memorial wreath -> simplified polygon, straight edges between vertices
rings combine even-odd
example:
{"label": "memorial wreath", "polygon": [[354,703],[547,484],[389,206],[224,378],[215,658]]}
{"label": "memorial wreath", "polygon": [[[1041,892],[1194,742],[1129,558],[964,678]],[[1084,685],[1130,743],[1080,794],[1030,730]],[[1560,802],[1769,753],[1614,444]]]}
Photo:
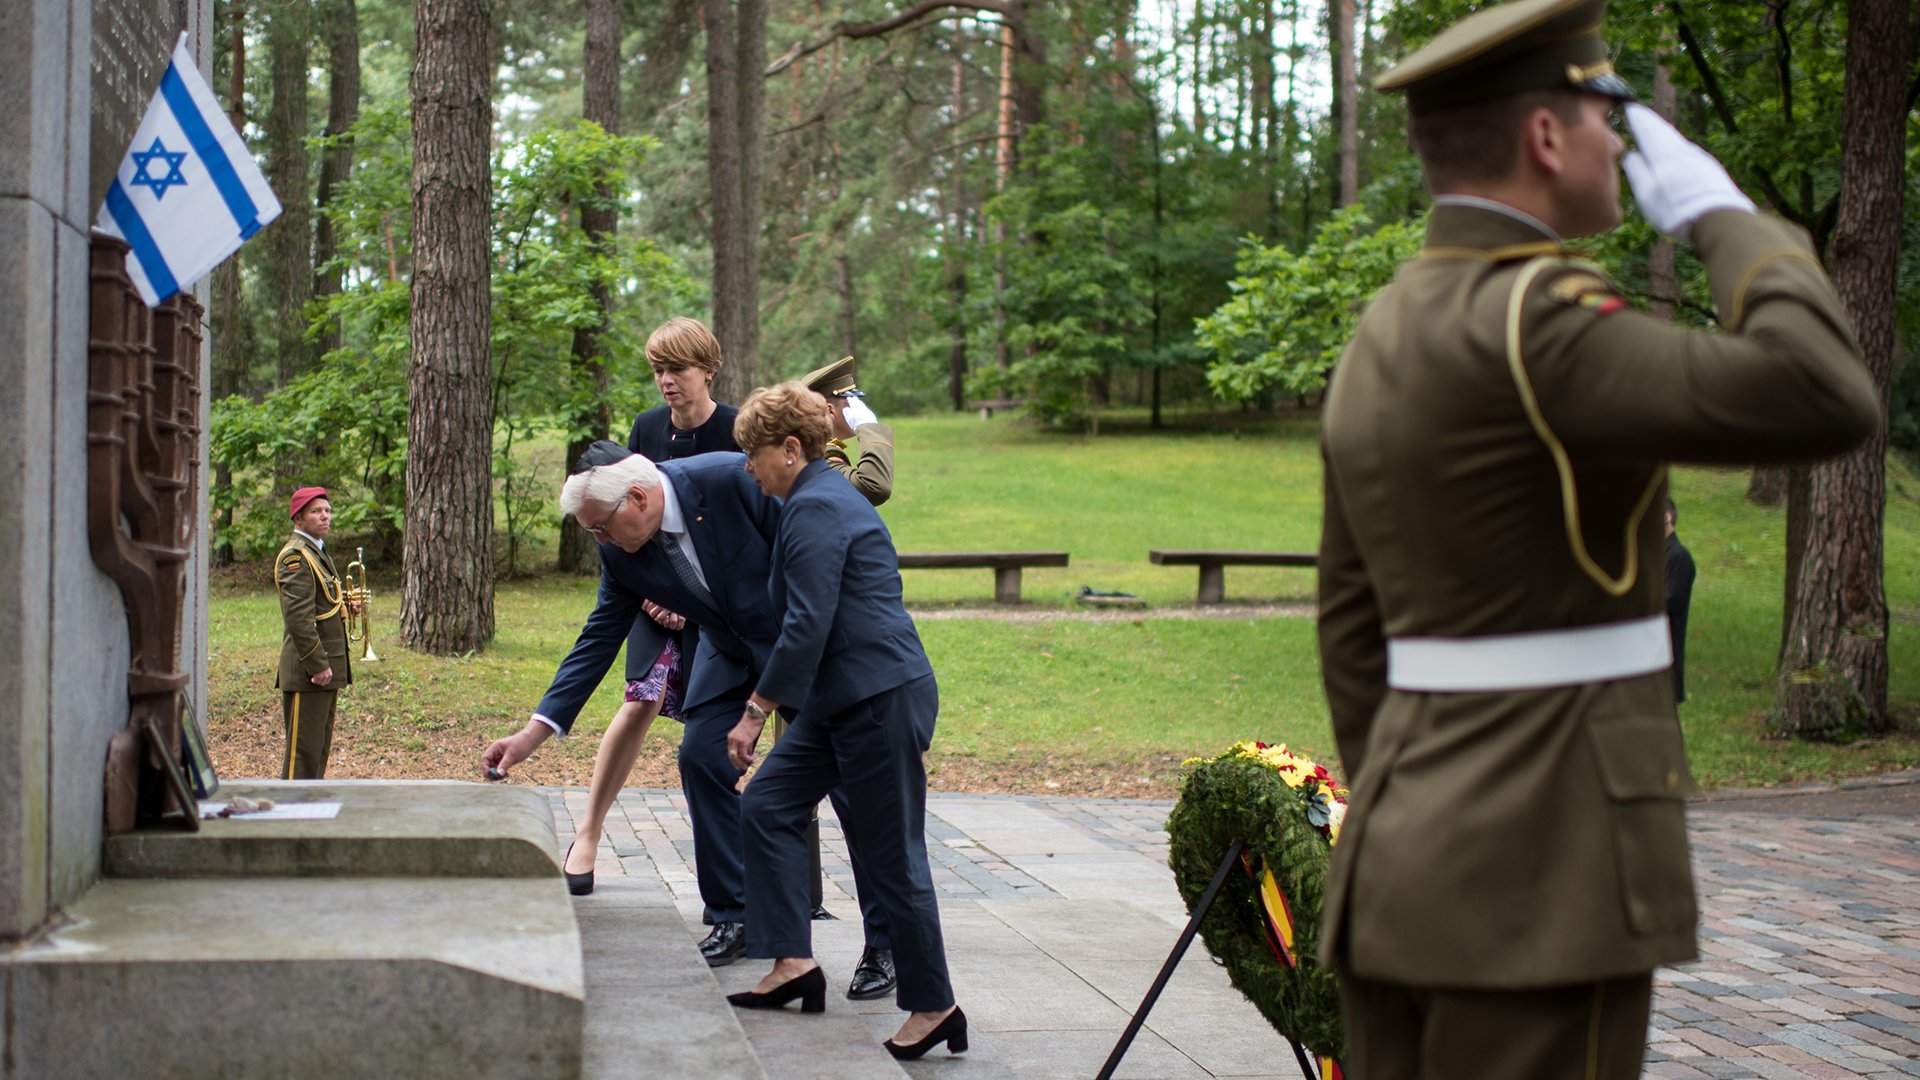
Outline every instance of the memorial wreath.
{"label": "memorial wreath", "polygon": [[1198,904],[1227,852],[1242,840],[1241,872],[1229,873],[1200,931],[1210,953],[1225,967],[1233,985],[1257,1007],[1277,1031],[1317,1056],[1324,1075],[1335,1076],[1345,1045],[1334,973],[1317,962],[1322,899],[1330,852],[1346,813],[1347,792],[1326,768],[1281,746],[1250,741],[1237,744],[1216,758],[1188,760],[1180,797],[1169,818],[1170,864],[1189,911]]}

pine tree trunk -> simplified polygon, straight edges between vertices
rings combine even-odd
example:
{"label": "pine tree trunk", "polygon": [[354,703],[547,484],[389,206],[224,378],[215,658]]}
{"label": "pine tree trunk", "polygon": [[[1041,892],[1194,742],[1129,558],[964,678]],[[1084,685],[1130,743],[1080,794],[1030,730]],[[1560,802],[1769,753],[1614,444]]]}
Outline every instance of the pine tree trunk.
{"label": "pine tree trunk", "polygon": [[758,242],[760,153],[759,138],[764,81],[759,75],[765,68],[765,0],[703,0],[707,38],[709,141],[709,178],[713,207],[712,222],[714,331],[726,360],[713,389],[718,400],[737,402],[756,384],[758,331]]}
{"label": "pine tree trunk", "polygon": [[[997,114],[995,172],[996,194],[1004,192],[1011,178],[1014,162],[1015,120],[1015,34],[1011,24],[1002,27],[1000,55],[1000,88]],[[996,219],[994,226],[995,259],[994,292],[995,353],[997,366],[1003,370],[1010,368],[1011,360],[1007,339],[1007,317],[1004,300],[1007,282],[1007,264],[1005,252],[1007,233],[1004,219]]]}
{"label": "pine tree trunk", "polygon": [[[330,137],[344,136],[358,119],[361,82],[357,8],[354,0],[327,0],[324,15],[326,21],[329,71],[329,107],[326,134]],[[338,254],[334,226],[326,211],[331,206],[336,188],[350,176],[353,153],[351,142],[343,141],[323,152],[317,190],[312,294],[317,298],[338,294],[342,287],[342,273],[326,265]],[[329,325],[319,347],[323,354],[339,347],[342,335],[337,321]]]}
{"label": "pine tree trunk", "polygon": [[[1814,737],[1846,732],[1856,722],[1875,732],[1892,727],[1887,704],[1889,622],[1883,580],[1883,540],[1886,438],[1884,425],[1860,449],[1810,468],[1806,546],[1790,610],[1777,720],[1786,731]],[[1886,77],[1909,66],[1907,4],[1899,0],[1853,0],[1848,5],[1841,197],[1831,256],[1833,282],[1853,324],[1885,411],[1896,348],[1895,301],[1903,204],[1906,113],[1905,80]]]}
{"label": "pine tree trunk", "polygon": [[1356,59],[1354,45],[1355,0],[1334,0],[1334,30],[1337,40],[1334,45],[1339,90],[1337,105],[1339,187],[1334,202],[1335,208],[1346,207],[1358,197],[1358,144]]}
{"label": "pine tree trunk", "polygon": [[271,346],[278,364],[279,385],[284,387],[309,367],[310,349],[305,338],[305,308],[312,291],[313,253],[310,159],[305,142],[309,134],[308,71],[312,22],[310,0],[279,0],[268,8],[267,38],[272,90],[266,133],[268,158],[266,177],[284,209],[280,217],[266,229],[268,258],[263,275],[265,299],[274,316]]}
{"label": "pine tree trunk", "polygon": [[[576,404],[564,463],[569,469],[592,441],[608,436],[612,421],[607,399],[608,377],[602,342],[612,309],[612,296],[605,286],[596,282],[589,290],[599,316],[596,325],[578,327],[573,334],[570,369]],[[619,0],[586,0],[583,57],[583,118],[616,135],[620,127],[619,53],[621,28]],[[562,519],[556,562],[559,571],[593,575],[599,571],[598,549],[591,536],[569,516]],[[602,252],[610,250],[617,227],[616,193],[604,184],[596,190],[594,203],[580,208],[580,224],[589,247]]]}
{"label": "pine tree trunk", "polygon": [[[948,386],[953,409],[960,412],[965,408],[965,383],[967,372],[967,355],[965,218],[967,213],[964,152],[956,148],[950,166],[952,173],[951,213],[946,218],[945,254],[950,302]],[[965,91],[966,62],[964,52],[966,37],[956,33],[952,68],[950,104],[951,124],[955,129],[966,112]]]}
{"label": "pine tree trunk", "polygon": [[[241,279],[241,259],[238,253],[219,264],[212,276],[210,400],[216,402],[229,395],[245,391],[246,374],[255,349]],[[223,53],[229,78],[228,116],[236,131],[245,131],[246,27],[244,3],[225,4],[222,17],[230,29],[230,45]],[[223,566],[234,563],[234,550],[230,538],[235,519],[230,497],[233,485],[232,468],[223,462],[216,465],[212,488],[216,502],[225,502],[215,512],[218,527],[210,556],[214,565]]]}
{"label": "pine tree trunk", "polygon": [[1755,505],[1769,507],[1779,507],[1784,505],[1787,499],[1789,483],[1789,468],[1784,466],[1759,466],[1752,470],[1746,497],[1747,501]]}
{"label": "pine tree trunk", "polygon": [[459,654],[483,646],[494,634],[491,471],[491,385],[489,261],[492,16],[490,0],[417,0],[417,58],[412,80],[412,113],[415,142],[412,182],[414,226],[406,513],[401,633],[405,645],[435,655]]}

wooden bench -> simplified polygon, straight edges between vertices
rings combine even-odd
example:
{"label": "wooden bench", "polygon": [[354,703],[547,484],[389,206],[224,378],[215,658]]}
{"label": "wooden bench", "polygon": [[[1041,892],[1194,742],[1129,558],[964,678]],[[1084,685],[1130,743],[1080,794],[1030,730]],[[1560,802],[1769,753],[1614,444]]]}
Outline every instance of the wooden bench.
{"label": "wooden bench", "polygon": [[1070,563],[1067,552],[1000,552],[901,553],[897,558],[900,569],[977,568],[993,568],[995,580],[995,601],[999,603],[1018,603],[1021,598],[1021,575],[1023,567],[1065,567]]}
{"label": "wooden bench", "polygon": [[1157,565],[1193,565],[1198,567],[1198,604],[1216,604],[1224,601],[1224,567],[1230,565],[1317,567],[1317,555],[1312,553],[1216,550],[1149,550],[1150,562]]}
{"label": "wooden bench", "polygon": [[1022,406],[1025,401],[1014,399],[994,399],[969,402],[968,407],[977,411],[983,421],[990,419],[995,409],[1006,410]]}

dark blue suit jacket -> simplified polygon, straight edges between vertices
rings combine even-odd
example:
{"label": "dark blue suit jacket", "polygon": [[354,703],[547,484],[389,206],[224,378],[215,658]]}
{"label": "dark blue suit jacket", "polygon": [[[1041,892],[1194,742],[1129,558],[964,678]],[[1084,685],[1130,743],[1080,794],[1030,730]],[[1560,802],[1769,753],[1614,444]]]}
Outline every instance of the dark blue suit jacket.
{"label": "dark blue suit jacket", "polygon": [[[765,589],[781,514],[779,501],[764,496],[743,469],[744,454],[714,453],[657,465],[675,492],[715,606],[708,607],[683,585],[665,556],[651,542],[631,556],[613,544],[600,544],[602,572],[597,603],[536,711],[566,731],[607,672],[647,599],[683,615],[701,628],[684,703],[689,715],[708,703],[746,697],[766,663],[780,626]],[[653,653],[664,646],[667,632],[646,618],[643,623],[654,628]]]}
{"label": "dark blue suit jacket", "polygon": [[775,610],[781,614],[778,639],[758,683],[758,693],[788,709],[821,719],[933,671],[904,605],[897,553],[888,530],[869,501],[821,459],[804,467],[787,496],[779,522],[768,589]]}

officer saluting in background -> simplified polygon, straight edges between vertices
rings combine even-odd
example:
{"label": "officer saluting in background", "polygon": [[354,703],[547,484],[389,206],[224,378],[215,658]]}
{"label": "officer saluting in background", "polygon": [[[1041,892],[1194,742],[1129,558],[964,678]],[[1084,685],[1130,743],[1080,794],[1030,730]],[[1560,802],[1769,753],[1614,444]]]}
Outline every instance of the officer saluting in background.
{"label": "officer saluting in background", "polygon": [[[863,496],[876,508],[891,496],[893,472],[893,433],[888,426],[880,424],[855,383],[855,357],[848,356],[808,373],[801,381],[810,389],[826,397],[833,411],[833,436],[824,454],[830,468],[846,477]],[[845,447],[848,438],[858,438],[860,455],[857,464],[850,459]]]}
{"label": "officer saluting in background", "polygon": [[331,527],[332,509],[326,488],[305,486],[291,494],[289,508],[294,531],[275,558],[275,577],[283,620],[283,644],[275,685],[282,691],[285,746],[282,774],[283,779],[323,779],[330,751],[333,720],[338,689],[352,682],[345,619],[349,606],[338,570],[324,546]]}
{"label": "officer saluting in background", "polygon": [[[1377,88],[1408,93],[1413,141],[1435,199],[1424,249],[1370,305],[1334,375],[1324,413],[1325,503],[1320,559],[1319,644],[1334,730],[1354,796],[1329,875],[1320,958],[1340,971],[1353,1077],[1637,1077],[1642,1062],[1654,966],[1694,958],[1696,915],[1682,801],[1691,784],[1671,689],[1662,563],[1665,462],[1802,461],[1846,451],[1880,422],[1878,400],[1836,295],[1802,233],[1757,212],[1714,159],[1641,105],[1612,68],[1600,29],[1605,0],[1518,0],[1466,17],[1382,77]],[[1640,210],[1659,231],[1693,245],[1708,272],[1722,332],[1688,331],[1632,310],[1600,272],[1565,255],[1562,240],[1607,231],[1621,219],[1612,110],[1624,109],[1636,146],[1624,163]]]}

